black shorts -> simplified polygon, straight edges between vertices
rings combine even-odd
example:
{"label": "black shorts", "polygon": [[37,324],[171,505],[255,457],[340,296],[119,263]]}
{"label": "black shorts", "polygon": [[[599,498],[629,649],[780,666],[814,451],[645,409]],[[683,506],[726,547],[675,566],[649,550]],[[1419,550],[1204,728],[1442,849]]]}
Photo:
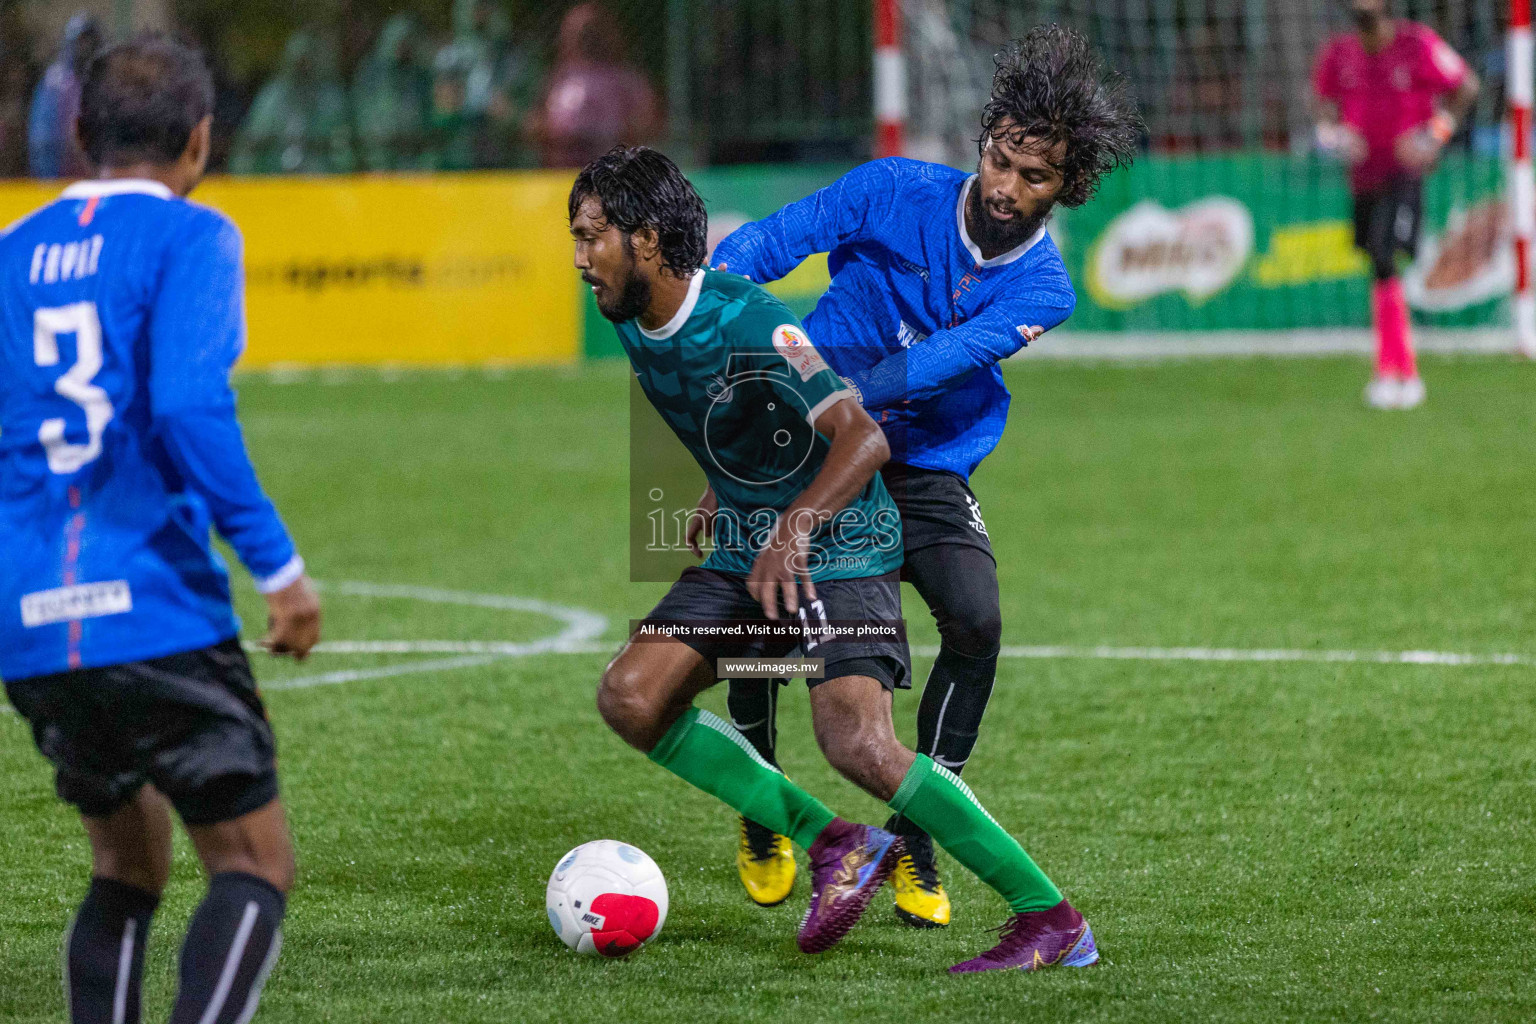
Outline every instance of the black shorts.
{"label": "black shorts", "polygon": [[888,463],[881,471],[885,483],[901,513],[905,552],[909,553],[939,544],[961,544],[982,550],[995,561],[986,527],[976,498],[964,480],[952,472],[914,467],[899,463]]}
{"label": "black shorts", "polygon": [[1422,213],[1422,180],[1414,177],[1400,177],[1375,190],[1355,194],[1353,198],[1354,242],[1371,260],[1373,272],[1378,279],[1395,275],[1397,253],[1404,253],[1411,259],[1417,251]]}
{"label": "black shorts", "polygon": [[145,661],[19,680],[5,685],[10,702],[31,725],[38,749],[55,766],[57,794],[89,817],[104,817],[120,809],[148,782],[164,793],[187,825],[208,825],[230,820],[262,807],[278,795],[274,737],[245,654],[236,639],[207,648]]}
{"label": "black shorts", "polygon": [[[720,658],[783,658],[799,650],[804,656],[824,658],[824,676],[806,681],[811,688],[829,679],[855,675],[876,677],[887,690],[910,688],[910,656],[903,627],[894,636],[870,639],[840,638],[805,643],[798,639],[748,640],[679,634],[675,637],[700,654],[717,673]],[[687,568],[641,624],[641,628],[722,623],[768,623],[758,601],[749,593],[743,578],[696,566]],[[816,625],[813,615],[832,623],[886,623],[901,627],[901,607],[898,574],[893,572],[877,577],[816,582],[818,608],[813,612],[803,601],[801,621]]]}

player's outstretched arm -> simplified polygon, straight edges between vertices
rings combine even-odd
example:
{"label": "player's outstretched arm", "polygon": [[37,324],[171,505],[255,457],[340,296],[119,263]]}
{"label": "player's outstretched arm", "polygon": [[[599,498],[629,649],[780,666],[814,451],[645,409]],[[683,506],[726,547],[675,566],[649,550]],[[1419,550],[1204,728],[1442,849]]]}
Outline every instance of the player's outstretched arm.
{"label": "player's outstretched arm", "polygon": [[1075,306],[1075,297],[1069,288],[1042,290],[1028,301],[1016,300],[999,303],[968,322],[933,334],[924,341],[891,354],[873,366],[849,375],[865,409],[880,409],[935,396],[977,370],[1006,358],[1066,320]]}
{"label": "player's outstretched arm", "polygon": [[756,559],[747,584],[749,592],[760,602],[768,618],[777,620],[780,601],[791,616],[799,610],[797,582],[811,600],[817,596],[809,572],[809,543],[812,535],[857,496],[890,457],[889,445],[879,427],[851,396],[831,405],[817,417],[813,426],[830,441],[830,448],[820,471],[794,502],[781,514],[773,534]]}
{"label": "player's outstretched arm", "polygon": [[738,228],[719,243],[712,258],[716,269],[738,274],[760,284],[781,279],[813,253],[829,252],[843,243],[872,237],[886,221],[901,187],[899,164],[890,160],[879,160],[861,165],[829,185],[763,219]]}

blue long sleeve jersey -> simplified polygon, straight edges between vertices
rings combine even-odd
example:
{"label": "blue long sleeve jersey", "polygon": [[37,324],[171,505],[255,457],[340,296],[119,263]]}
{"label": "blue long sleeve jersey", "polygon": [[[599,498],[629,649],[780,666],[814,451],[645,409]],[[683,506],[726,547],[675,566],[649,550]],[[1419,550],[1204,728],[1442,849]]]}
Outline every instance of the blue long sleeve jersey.
{"label": "blue long sleeve jersey", "polygon": [[782,278],[813,253],[827,252],[832,284],[804,323],[810,338],[835,371],[858,387],[863,404],[885,429],[895,461],[969,476],[1001,440],[1010,401],[998,363],[1027,344],[1031,328],[1053,329],[1069,317],[1077,300],[1058,249],[1044,228],[1013,250],[986,260],[965,230],[964,206],[975,176],[944,166],[891,157],[863,164],[836,182],[762,220],[742,226],[720,242],[710,262],[761,284]]}
{"label": "blue long sleeve jersey", "polygon": [[218,529],[267,593],[285,587],[304,572],[291,538],[257,481],[238,426],[229,374],[245,343],[241,240],[233,223],[210,209],[177,198],[156,181],[81,182],[0,236],[0,675],[9,680],[165,656],[222,642],[239,634],[226,569],[211,544],[210,527]]}

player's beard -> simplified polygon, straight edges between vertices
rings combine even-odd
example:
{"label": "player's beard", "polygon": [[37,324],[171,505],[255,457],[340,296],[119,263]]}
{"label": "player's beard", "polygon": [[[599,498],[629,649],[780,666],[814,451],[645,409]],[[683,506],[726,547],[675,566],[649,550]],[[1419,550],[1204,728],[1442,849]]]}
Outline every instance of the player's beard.
{"label": "player's beard", "polygon": [[625,235],[622,240],[625,276],[624,283],[617,296],[609,302],[598,299],[598,307],[601,314],[611,322],[620,323],[638,318],[650,304],[652,291],[650,282],[637,272],[637,266],[630,238]]}
{"label": "player's beard", "polygon": [[979,178],[971,186],[967,202],[967,228],[974,242],[984,251],[999,254],[1012,250],[1025,242],[1037,232],[1050,216],[1053,204],[1049,204],[1035,214],[1025,217],[1016,216],[1013,220],[1004,222],[993,217],[982,200]]}

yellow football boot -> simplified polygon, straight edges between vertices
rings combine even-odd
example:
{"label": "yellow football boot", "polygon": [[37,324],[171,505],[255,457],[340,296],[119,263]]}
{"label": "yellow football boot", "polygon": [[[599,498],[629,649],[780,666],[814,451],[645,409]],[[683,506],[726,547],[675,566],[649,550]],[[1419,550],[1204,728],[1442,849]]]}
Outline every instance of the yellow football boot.
{"label": "yellow football boot", "polygon": [[928,835],[920,833],[906,838],[906,848],[889,879],[896,892],[895,914],[904,924],[919,928],[945,927],[950,923],[951,907],[949,898],[938,878],[932,840]]}
{"label": "yellow football boot", "polygon": [[739,876],[750,898],[761,907],[773,907],[785,901],[791,893],[796,873],[796,865],[789,839],[743,817],[740,821],[740,836],[736,858]]}

